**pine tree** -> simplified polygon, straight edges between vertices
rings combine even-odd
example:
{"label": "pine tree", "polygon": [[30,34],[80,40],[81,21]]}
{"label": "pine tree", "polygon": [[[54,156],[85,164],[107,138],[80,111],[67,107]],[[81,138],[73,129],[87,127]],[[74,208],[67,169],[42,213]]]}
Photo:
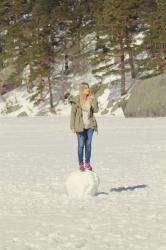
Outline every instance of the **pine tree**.
{"label": "pine tree", "polygon": [[[143,8],[143,0],[136,1],[138,0],[125,1],[119,0],[103,0],[96,18],[97,30],[98,38],[99,36],[98,43],[103,49],[98,51],[100,52],[95,59],[98,64],[102,59],[105,64],[106,65],[101,68],[106,70],[106,74],[112,73],[121,75],[121,95],[125,94],[125,73],[130,71],[132,78],[136,78],[136,70],[134,62],[135,58],[134,57],[135,47],[136,47],[133,43],[133,39],[136,34],[141,30],[142,21],[141,16]],[[111,59],[118,57],[120,61],[114,62]],[[130,69],[128,66],[129,63]]]}
{"label": "pine tree", "polygon": [[8,29],[10,21],[10,1],[8,0],[3,0],[1,1],[0,2],[0,69],[2,69],[5,65],[5,59],[8,57],[6,47],[6,36]]}
{"label": "pine tree", "polygon": [[141,49],[146,51],[148,55],[148,56],[142,63],[142,67],[148,70],[152,70],[152,74],[159,74],[166,71],[166,2],[163,0],[159,0],[157,1],[151,1],[149,5],[149,8],[148,15],[144,15],[144,22],[146,26],[146,35],[143,43]]}
{"label": "pine tree", "polygon": [[[51,37],[53,32],[54,24],[53,19],[51,15],[53,10],[55,6],[55,1],[51,0],[47,1],[43,0],[37,0],[35,1],[13,1],[12,3],[11,14],[12,22],[10,25],[8,35],[8,42],[11,48],[7,50],[11,51],[11,55],[15,58],[15,63],[21,73],[26,66],[30,64],[30,80],[27,86],[27,90],[30,92],[33,86],[33,82],[38,79],[38,84],[37,86],[40,96],[42,96],[42,91],[46,88],[48,83],[48,90],[50,94],[50,103],[51,109],[53,106],[51,82],[50,78],[54,56],[54,46],[51,41]],[[43,84],[44,78],[47,78],[47,83]]]}

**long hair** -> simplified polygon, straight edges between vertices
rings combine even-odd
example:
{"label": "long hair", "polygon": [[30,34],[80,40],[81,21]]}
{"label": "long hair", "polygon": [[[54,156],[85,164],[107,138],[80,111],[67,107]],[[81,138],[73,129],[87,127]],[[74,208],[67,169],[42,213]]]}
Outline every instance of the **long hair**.
{"label": "long hair", "polygon": [[91,93],[90,88],[89,89],[89,94],[87,95],[86,96],[83,92],[84,86],[88,86],[89,87],[89,84],[86,82],[82,82],[79,87],[79,97],[80,107],[82,111],[84,107],[86,101],[90,101],[88,102],[91,103],[91,98],[90,97]]}

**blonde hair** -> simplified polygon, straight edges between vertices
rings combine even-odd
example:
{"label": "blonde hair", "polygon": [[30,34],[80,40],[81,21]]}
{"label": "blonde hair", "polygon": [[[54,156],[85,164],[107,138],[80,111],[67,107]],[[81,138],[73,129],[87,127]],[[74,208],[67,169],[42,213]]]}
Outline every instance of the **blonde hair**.
{"label": "blonde hair", "polygon": [[[89,101],[87,102],[91,103],[91,98],[90,97],[91,93],[89,85],[87,82],[82,82],[79,87],[79,98],[80,108],[83,109],[86,101]],[[89,88],[89,94],[87,95],[83,94],[84,86],[88,86]]]}

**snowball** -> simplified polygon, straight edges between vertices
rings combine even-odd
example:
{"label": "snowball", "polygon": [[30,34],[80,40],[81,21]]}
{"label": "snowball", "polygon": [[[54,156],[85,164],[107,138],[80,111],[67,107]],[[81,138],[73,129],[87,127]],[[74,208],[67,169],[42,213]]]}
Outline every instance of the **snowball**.
{"label": "snowball", "polygon": [[73,198],[83,198],[93,196],[97,193],[98,187],[100,183],[100,180],[98,176],[94,171],[88,170],[82,171],[79,170],[72,172],[67,179],[65,184],[68,195]]}

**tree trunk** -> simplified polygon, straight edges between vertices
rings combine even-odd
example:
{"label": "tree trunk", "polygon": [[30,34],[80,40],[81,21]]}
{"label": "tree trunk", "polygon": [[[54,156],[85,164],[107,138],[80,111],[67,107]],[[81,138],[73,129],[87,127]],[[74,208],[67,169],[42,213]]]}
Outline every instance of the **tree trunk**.
{"label": "tree trunk", "polygon": [[120,65],[121,69],[121,96],[125,94],[125,64],[124,57],[125,59],[124,52],[123,43],[122,40],[120,44],[121,52],[121,67]]}
{"label": "tree trunk", "polygon": [[51,79],[50,81],[50,76],[48,76],[49,92],[50,96],[50,107],[53,108],[53,101],[52,88]]}
{"label": "tree trunk", "polygon": [[133,79],[134,77],[135,79],[136,75],[134,64],[133,56],[133,52],[131,47],[128,47],[129,58],[129,62],[131,70],[131,75]]}
{"label": "tree trunk", "polygon": [[129,39],[128,35],[128,31],[126,31],[126,42],[129,58],[129,62],[131,70],[131,74],[132,78],[135,78],[136,76],[135,67],[134,66],[133,53],[132,48],[131,48]]}

